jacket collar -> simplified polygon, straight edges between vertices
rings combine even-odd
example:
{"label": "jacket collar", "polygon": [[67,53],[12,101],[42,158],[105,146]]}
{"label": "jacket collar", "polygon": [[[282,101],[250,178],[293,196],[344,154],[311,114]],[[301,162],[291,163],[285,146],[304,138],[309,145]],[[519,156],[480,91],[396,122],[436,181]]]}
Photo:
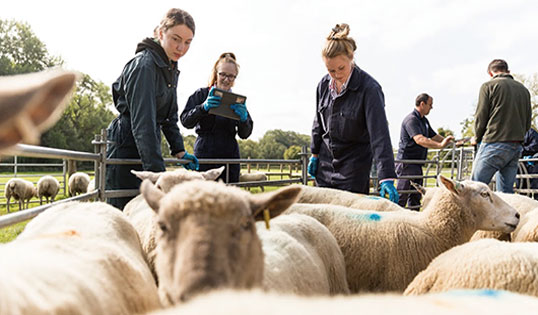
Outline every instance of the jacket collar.
{"label": "jacket collar", "polygon": [[491,78],[493,79],[500,78],[508,78],[513,79],[513,76],[511,74],[507,73],[500,73],[495,75]]}
{"label": "jacket collar", "polygon": [[355,91],[360,87],[361,75],[362,70],[356,65],[354,65],[353,68],[352,72],[351,77],[348,84],[347,89],[353,90]]}

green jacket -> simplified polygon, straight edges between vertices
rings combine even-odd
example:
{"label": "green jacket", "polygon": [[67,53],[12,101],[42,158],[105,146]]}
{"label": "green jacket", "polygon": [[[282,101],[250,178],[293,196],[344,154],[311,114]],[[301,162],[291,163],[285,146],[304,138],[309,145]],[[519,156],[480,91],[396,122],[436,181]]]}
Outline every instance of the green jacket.
{"label": "green jacket", "polygon": [[523,84],[514,80],[510,74],[504,73],[493,76],[491,80],[483,84],[480,89],[479,99],[475,115],[474,129],[477,142],[484,142],[488,143],[495,142],[523,141],[526,131],[530,129],[531,125],[531,117],[532,113],[531,109],[530,94]]}

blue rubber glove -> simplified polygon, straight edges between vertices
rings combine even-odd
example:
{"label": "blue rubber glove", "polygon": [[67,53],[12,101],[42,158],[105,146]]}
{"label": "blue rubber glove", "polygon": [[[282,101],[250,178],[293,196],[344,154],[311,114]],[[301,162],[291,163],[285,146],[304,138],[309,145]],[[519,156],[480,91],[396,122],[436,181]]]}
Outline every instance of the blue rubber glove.
{"label": "blue rubber glove", "polygon": [[199,168],[199,163],[197,158],[195,157],[197,156],[192,155],[185,151],[185,153],[182,159],[189,160],[193,161],[186,164],[182,164],[182,166],[189,170],[198,170]]}
{"label": "blue rubber glove", "polygon": [[387,181],[383,181],[380,185],[380,196],[386,198],[386,194],[388,194],[389,198],[388,199],[394,203],[398,203],[399,199],[399,195],[394,185],[394,181],[392,180],[385,180]]}
{"label": "blue rubber glove", "polygon": [[309,161],[307,171],[308,169],[308,174],[312,176],[314,179],[316,176],[319,162],[319,158],[317,157],[312,156]]}
{"label": "blue rubber glove", "polygon": [[246,108],[246,104],[233,104],[229,106],[240,118],[241,123],[246,121],[248,117],[248,113]]}
{"label": "blue rubber glove", "polygon": [[204,110],[207,112],[212,108],[220,107],[221,97],[217,96],[214,95],[214,87],[212,87],[206,100],[204,104],[203,105]]}
{"label": "blue rubber glove", "polygon": [[[534,166],[534,162],[533,161],[529,161],[525,163],[527,163],[527,165]],[[533,158],[533,156],[524,156],[523,159],[525,159],[525,160]]]}

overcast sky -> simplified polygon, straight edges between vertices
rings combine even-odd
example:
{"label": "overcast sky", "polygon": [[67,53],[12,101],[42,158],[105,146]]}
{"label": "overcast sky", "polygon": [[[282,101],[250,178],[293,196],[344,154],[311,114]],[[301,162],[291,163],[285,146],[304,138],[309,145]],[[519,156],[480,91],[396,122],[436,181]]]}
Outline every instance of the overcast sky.
{"label": "overcast sky", "polygon": [[[513,73],[529,75],[538,72],[538,2],[533,0],[449,0],[364,1],[290,0],[250,1],[244,0],[206,1],[115,1],[111,0],[71,1],[42,0],[34,1],[2,1],[0,19],[14,19],[29,23],[35,33],[46,45],[51,54],[60,56],[65,60],[67,68],[81,71],[110,86],[133,55],[137,43],[149,35],[170,7],[180,7],[192,15],[196,24],[196,33],[189,52],[179,62],[180,75],[178,93],[178,101],[181,112],[190,95],[199,87],[206,86],[212,66],[222,52],[231,51],[235,53],[241,68],[233,91],[247,96],[247,107],[254,120],[253,140],[257,140],[269,129],[280,129],[309,134],[315,110],[315,92],[317,84],[326,71],[321,58],[321,49],[330,30],[337,23],[347,22],[358,47],[355,57],[356,63],[376,79],[383,88],[393,147],[397,147],[402,119],[413,109],[415,96],[425,91],[434,97],[434,107],[428,118],[434,129],[441,127],[449,128],[460,134],[460,122],[473,114],[480,85],[489,79],[486,70],[488,63],[495,58],[505,59]],[[192,130],[179,127],[184,134],[193,134]]]}

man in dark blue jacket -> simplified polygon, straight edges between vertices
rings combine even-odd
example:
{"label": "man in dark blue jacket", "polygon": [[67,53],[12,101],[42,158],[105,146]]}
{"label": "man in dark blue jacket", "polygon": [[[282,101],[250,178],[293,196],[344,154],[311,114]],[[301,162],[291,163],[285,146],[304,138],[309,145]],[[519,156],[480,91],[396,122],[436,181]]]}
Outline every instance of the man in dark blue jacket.
{"label": "man in dark blue jacket", "polygon": [[[526,133],[522,145],[523,149],[522,154],[523,159],[538,158],[538,132],[534,128],[530,128]],[[538,189],[538,179],[518,179],[516,182],[516,187],[522,189]],[[524,165],[526,169],[526,174],[538,174],[538,162],[531,161],[533,162],[525,162]],[[532,194],[525,194],[529,196],[534,196],[534,199],[538,200],[538,193]],[[525,172],[522,173],[518,167],[518,174],[525,174]],[[528,183],[530,183],[530,188],[528,184]]]}
{"label": "man in dark blue jacket", "polygon": [[[402,123],[401,128],[399,147],[397,157],[398,160],[426,160],[427,156],[428,148],[439,149],[444,148],[455,138],[452,136],[444,137],[436,133],[432,128],[428,120],[425,116],[428,115],[433,107],[433,98],[425,93],[423,93],[417,96],[413,112],[406,116]],[[420,178],[412,179],[412,181],[423,186],[423,179],[419,177],[423,175],[422,167],[424,163],[397,163],[396,170],[398,176],[416,176]],[[398,204],[403,207],[408,206],[417,211],[420,205],[421,193],[412,194],[402,193]],[[399,191],[411,189],[410,179],[398,179],[398,183],[397,187]]]}

